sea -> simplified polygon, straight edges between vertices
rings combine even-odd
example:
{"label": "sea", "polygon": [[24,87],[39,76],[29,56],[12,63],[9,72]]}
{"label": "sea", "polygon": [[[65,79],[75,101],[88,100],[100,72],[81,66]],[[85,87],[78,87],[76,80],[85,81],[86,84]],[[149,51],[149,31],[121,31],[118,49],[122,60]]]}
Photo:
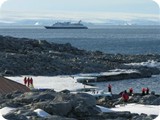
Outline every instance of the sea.
{"label": "sea", "polygon": [[[160,54],[160,26],[131,26],[127,25],[129,26],[108,26],[100,28],[79,29],[73,30],[75,29],[46,29],[43,27],[1,27],[0,30],[0,35],[17,37],[22,38],[30,38],[35,39],[46,40],[50,42],[60,43],[64,44],[66,43],[70,43],[74,46],[80,49],[82,49],[90,51],[100,51],[111,54]],[[101,89],[105,89],[107,85],[107,84],[111,84],[113,89],[113,92],[117,93],[124,90],[124,89],[128,89],[131,87],[137,92],[141,92],[142,87],[146,87],[150,88],[151,91],[155,91],[159,92],[160,88],[160,76],[158,75],[150,78],[136,79],[125,80],[110,82],[95,83],[95,85],[99,87]]]}
{"label": "sea", "polygon": [[6,27],[0,28],[0,35],[11,36],[23,38],[29,38],[47,40],[51,42],[62,43],[70,43],[74,46],[79,48],[91,51],[97,51],[95,50],[101,51],[107,53],[118,54],[116,53],[125,54],[159,54],[160,52],[160,26],[106,26],[108,27],[100,28],[79,29],[73,30],[75,29],[46,29],[43,27],[13,27],[10,28]]}

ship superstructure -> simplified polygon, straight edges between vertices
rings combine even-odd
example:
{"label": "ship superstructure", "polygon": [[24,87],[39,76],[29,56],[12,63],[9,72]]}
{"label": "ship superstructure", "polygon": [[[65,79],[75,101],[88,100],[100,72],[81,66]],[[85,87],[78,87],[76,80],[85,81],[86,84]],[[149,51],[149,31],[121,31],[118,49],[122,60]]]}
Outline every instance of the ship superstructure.
{"label": "ship superstructure", "polygon": [[88,29],[88,27],[83,25],[80,20],[78,23],[64,22],[57,22],[51,26],[43,26],[47,29]]}

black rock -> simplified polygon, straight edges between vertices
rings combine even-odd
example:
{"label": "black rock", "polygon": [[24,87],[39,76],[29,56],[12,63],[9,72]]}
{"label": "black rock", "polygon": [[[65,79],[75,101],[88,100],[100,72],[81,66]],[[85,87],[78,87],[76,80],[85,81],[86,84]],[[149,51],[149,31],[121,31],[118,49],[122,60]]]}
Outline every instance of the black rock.
{"label": "black rock", "polygon": [[26,116],[18,114],[13,113],[9,113],[5,115],[2,116],[6,119],[11,120],[28,120],[28,118]]}
{"label": "black rock", "polygon": [[55,115],[45,118],[45,120],[76,120],[78,119],[72,118],[68,118],[60,116]]}

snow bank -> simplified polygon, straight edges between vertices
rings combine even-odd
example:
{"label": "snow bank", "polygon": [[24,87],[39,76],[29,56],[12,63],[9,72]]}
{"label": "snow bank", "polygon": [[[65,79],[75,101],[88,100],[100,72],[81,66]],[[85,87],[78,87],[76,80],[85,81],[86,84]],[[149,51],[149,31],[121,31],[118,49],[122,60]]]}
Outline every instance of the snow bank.
{"label": "snow bank", "polygon": [[[61,91],[65,89],[67,89],[71,91],[75,91],[80,89],[84,89],[85,86],[85,89],[90,88],[88,89],[97,88],[92,86],[86,85],[81,84],[83,83],[76,82],[78,81],[90,79],[96,80],[98,76],[106,76],[117,75],[123,73],[134,73],[139,71],[133,70],[117,69],[107,72],[97,73],[82,74],[72,75],[68,76],[70,75],[63,76],[65,75],[59,76],[28,76],[33,78],[33,84],[35,88],[40,89],[54,89],[56,91]],[[26,76],[18,76],[14,77],[5,77],[17,82],[24,84],[24,80],[23,82],[24,77],[28,77]]]}
{"label": "snow bank", "polygon": [[[151,105],[145,105],[133,103],[134,104],[128,104],[124,106],[120,105],[118,105],[114,108],[109,109],[104,107],[98,106],[101,110],[103,112],[109,112],[124,111],[130,111],[132,113],[136,113],[140,114],[143,113],[148,115],[152,115],[150,114],[154,115],[158,115],[159,113],[159,106]],[[160,120],[160,119],[156,119],[159,120]]]}
{"label": "snow bank", "polygon": [[8,120],[6,119],[5,119],[0,113],[0,120]]}
{"label": "snow bank", "polygon": [[[132,73],[139,72],[136,70],[131,70],[133,69],[128,70],[124,69],[115,69],[113,70],[108,71],[110,72],[93,73],[83,74],[69,75],[53,76],[28,76],[33,78],[34,87],[36,88],[49,89],[55,89],[56,91],[60,91],[65,89],[72,90],[83,89],[84,87],[84,85],[81,83],[76,82],[79,80],[95,79],[95,81],[98,76],[105,76],[103,75],[109,76],[114,75],[118,75],[122,73]],[[24,80],[23,82],[24,77],[28,77],[24,75],[24,76],[9,77],[5,77],[7,78],[20,83],[23,84],[24,84]],[[96,88],[96,87],[85,85],[85,89],[86,88]]]}
{"label": "snow bank", "polygon": [[139,71],[131,69],[113,69],[115,70],[111,70],[108,72],[103,72],[99,74],[104,75],[110,76],[113,75],[118,75],[124,73],[129,73],[127,74],[132,73],[139,73]]}
{"label": "snow bank", "polygon": [[1,109],[0,108],[0,113],[1,115],[5,115],[16,110],[17,109],[9,107],[5,107]]}
{"label": "snow bank", "polygon": [[149,115],[158,115],[158,117],[153,120],[160,120],[160,106],[150,105],[145,105],[133,103],[132,104],[128,104],[124,106],[120,105],[118,105],[114,108],[108,108],[97,105],[96,106],[100,108],[102,112],[110,112],[125,111],[130,111],[132,113],[136,113],[140,114],[143,113]]}
{"label": "snow bank", "polygon": [[103,107],[104,106],[95,105],[99,108],[100,108],[102,112],[116,112],[114,111],[109,108]]}
{"label": "snow bank", "polygon": [[15,108],[5,107],[1,109],[0,110],[0,120],[8,120],[4,118],[3,115],[5,115],[16,110]]}
{"label": "snow bank", "polygon": [[158,117],[157,117],[153,120],[160,120],[160,106],[159,109],[159,113]]}
{"label": "snow bank", "polygon": [[117,105],[116,108],[112,108],[111,110],[118,111],[130,111],[132,113],[138,113],[139,114],[144,113],[148,115],[155,114],[153,115],[158,115],[159,113],[159,106],[151,105],[145,105],[133,103],[134,104],[128,104],[124,106]]}

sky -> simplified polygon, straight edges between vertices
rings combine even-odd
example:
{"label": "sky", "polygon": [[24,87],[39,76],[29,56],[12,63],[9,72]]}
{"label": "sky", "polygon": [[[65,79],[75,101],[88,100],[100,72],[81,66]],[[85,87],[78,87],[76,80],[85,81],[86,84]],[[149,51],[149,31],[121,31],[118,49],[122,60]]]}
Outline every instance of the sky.
{"label": "sky", "polygon": [[[160,13],[159,7],[157,3],[152,1],[153,0],[0,0],[0,22],[6,22],[11,23],[18,20],[33,19],[54,19],[61,20],[59,19],[68,20],[79,20],[95,22],[101,22],[106,20],[107,19],[118,19],[123,20],[140,19],[144,19],[157,20],[160,18],[159,11]],[[159,2],[160,0],[154,0]]]}

